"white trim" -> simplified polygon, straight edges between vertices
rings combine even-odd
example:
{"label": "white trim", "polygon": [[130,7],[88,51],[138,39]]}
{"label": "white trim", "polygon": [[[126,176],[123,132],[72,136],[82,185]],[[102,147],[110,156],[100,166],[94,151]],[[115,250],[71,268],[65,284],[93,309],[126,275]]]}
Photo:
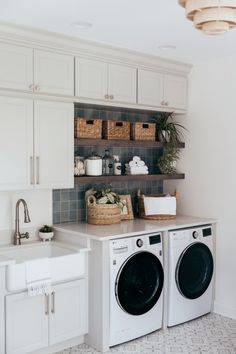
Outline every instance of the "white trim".
{"label": "white trim", "polygon": [[236,320],[236,307],[232,308],[230,308],[226,306],[215,301],[214,304],[213,312],[219,314],[233,319]]}
{"label": "white trim", "polygon": [[160,58],[152,55],[148,55],[127,49],[117,47],[103,44],[91,41],[84,40],[74,37],[42,30],[20,25],[16,25],[5,22],[0,22],[0,39],[9,43],[13,43],[27,46],[41,49],[42,48],[49,50],[69,53],[75,55],[83,55],[99,59],[103,59],[116,62],[117,63],[124,63],[136,66],[142,68],[152,68],[155,70],[160,70],[164,73],[175,73],[185,75],[187,75],[190,71],[193,65],[185,63],[167,59]]}
{"label": "white trim", "polygon": [[3,96],[21,98],[26,98],[34,100],[55,101],[65,102],[70,103],[80,103],[97,105],[101,106],[125,108],[129,109],[144,110],[155,112],[173,112],[179,114],[186,113],[186,110],[174,109],[170,107],[166,107],[148,106],[140,104],[133,104],[117,102],[113,102],[107,101],[83,98],[72,96],[51,95],[49,94],[34,93],[21,91],[9,89],[8,90],[0,88],[0,95]]}

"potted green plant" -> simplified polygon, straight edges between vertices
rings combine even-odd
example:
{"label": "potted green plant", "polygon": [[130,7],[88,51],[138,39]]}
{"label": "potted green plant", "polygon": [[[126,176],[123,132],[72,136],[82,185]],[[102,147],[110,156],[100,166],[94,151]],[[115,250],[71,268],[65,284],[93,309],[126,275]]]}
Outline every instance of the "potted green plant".
{"label": "potted green plant", "polygon": [[52,226],[44,225],[43,227],[39,229],[39,237],[43,242],[48,241],[50,241],[53,237],[54,235],[53,228]]}
{"label": "potted green plant", "polygon": [[100,225],[106,225],[118,223],[121,221],[121,211],[123,208],[123,204],[121,200],[119,195],[111,190],[111,188],[101,189],[97,190],[93,189],[89,189],[85,194],[85,198],[87,207],[87,222],[91,224]]}
{"label": "potted green plant", "polygon": [[176,163],[179,158],[179,149],[171,146],[172,147],[164,147],[162,156],[159,158],[158,162],[158,166],[162,174],[174,174],[176,171]]}
{"label": "potted green plant", "polygon": [[182,125],[178,123],[173,121],[173,112],[162,112],[158,114],[157,123],[157,140],[158,140],[164,143],[168,143],[168,145],[172,145],[176,148],[181,141],[183,137],[183,131],[181,130],[186,130],[186,128]]}

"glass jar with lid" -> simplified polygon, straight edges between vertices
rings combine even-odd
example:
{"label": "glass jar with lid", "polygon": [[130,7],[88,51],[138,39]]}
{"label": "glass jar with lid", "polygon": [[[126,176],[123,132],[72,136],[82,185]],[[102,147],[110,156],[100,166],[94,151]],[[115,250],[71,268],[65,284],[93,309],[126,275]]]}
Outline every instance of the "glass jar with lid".
{"label": "glass jar with lid", "polygon": [[103,175],[113,175],[114,173],[114,160],[112,156],[110,154],[109,149],[105,150],[105,155],[103,157],[103,164],[102,162],[103,168]]}
{"label": "glass jar with lid", "polygon": [[74,167],[74,175],[77,176],[81,176],[85,175],[85,174],[84,157],[80,156],[75,156]]}

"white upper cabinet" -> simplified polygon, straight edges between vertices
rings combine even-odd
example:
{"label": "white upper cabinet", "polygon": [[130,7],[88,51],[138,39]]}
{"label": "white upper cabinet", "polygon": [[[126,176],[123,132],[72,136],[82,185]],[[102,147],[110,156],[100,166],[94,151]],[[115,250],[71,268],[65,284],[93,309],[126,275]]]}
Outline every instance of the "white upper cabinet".
{"label": "white upper cabinet", "polygon": [[32,90],[33,80],[33,49],[24,47],[0,43],[0,87],[2,88],[20,90],[28,91]]}
{"label": "white upper cabinet", "polygon": [[138,70],[138,104],[142,105],[165,108],[168,110],[173,109],[182,110],[186,110],[187,106],[187,81],[186,77],[176,75],[168,74],[163,74],[158,72],[146,70]]}
{"label": "white upper cabinet", "polygon": [[75,65],[76,65],[75,88],[75,95],[79,97],[87,98],[100,99],[102,100],[106,98],[107,94],[107,83],[108,71],[107,64],[104,62],[80,58],[76,58]]}
{"label": "white upper cabinet", "polygon": [[136,68],[114,64],[109,64],[105,62],[95,60],[80,58],[76,58],[76,67],[75,90],[75,95],[82,98],[104,100],[108,102],[113,102],[136,103]]}
{"label": "white upper cabinet", "polygon": [[31,100],[4,97],[0,97],[0,167],[0,190],[28,189],[33,187],[33,101]]}
{"label": "white upper cabinet", "polygon": [[73,130],[74,129],[73,124],[74,109],[72,103],[67,103],[44,101],[34,101],[34,131],[35,153],[35,180],[36,188],[71,188],[74,186],[73,170],[74,159]]}
{"label": "white upper cabinet", "polygon": [[179,76],[175,75],[164,75],[164,94],[165,104],[169,107],[179,109],[187,109],[187,79],[184,77]]}
{"label": "white upper cabinet", "polygon": [[74,57],[72,56],[40,50],[34,50],[29,48],[0,43],[0,87],[6,89],[21,90],[38,93],[42,93],[60,95],[74,95]]}
{"label": "white upper cabinet", "polygon": [[141,104],[149,106],[161,106],[161,104],[163,100],[163,75],[157,72],[150,71],[146,70],[139,70],[138,73],[138,104]]}
{"label": "white upper cabinet", "polygon": [[109,64],[108,85],[108,94],[110,95],[109,99],[118,102],[132,103],[135,104],[136,102],[136,69],[127,66],[113,64]]}
{"label": "white upper cabinet", "polygon": [[19,190],[35,188],[70,188],[74,186],[73,177],[73,163],[74,159],[73,132],[73,103],[67,103],[44,101],[35,101],[33,106],[33,100],[21,99],[6,97],[0,97],[0,163],[1,167],[0,172],[0,190]]}
{"label": "white upper cabinet", "polygon": [[74,58],[73,56],[55,53],[39,50],[34,50],[34,89],[36,92],[40,92],[52,94],[67,95],[74,96]]}

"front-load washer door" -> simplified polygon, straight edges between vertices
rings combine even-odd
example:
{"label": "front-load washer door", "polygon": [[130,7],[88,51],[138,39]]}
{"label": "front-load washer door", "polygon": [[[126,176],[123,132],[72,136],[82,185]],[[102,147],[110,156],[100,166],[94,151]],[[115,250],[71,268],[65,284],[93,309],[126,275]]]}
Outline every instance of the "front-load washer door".
{"label": "front-load washer door", "polygon": [[213,267],[214,269],[212,253],[209,248],[205,244],[201,243],[193,243],[184,250],[181,255],[178,261],[176,269],[176,283],[179,290],[181,294],[185,297],[189,299],[195,299],[200,297],[207,289],[211,281],[213,274]]}
{"label": "front-load washer door", "polygon": [[125,261],[118,274],[116,279],[115,292],[116,298],[121,308],[126,312],[132,315],[140,315],[144,314],[154,307],[160,296],[162,291],[164,278],[163,268],[159,259],[153,254],[146,251],[142,251],[134,254]]}

